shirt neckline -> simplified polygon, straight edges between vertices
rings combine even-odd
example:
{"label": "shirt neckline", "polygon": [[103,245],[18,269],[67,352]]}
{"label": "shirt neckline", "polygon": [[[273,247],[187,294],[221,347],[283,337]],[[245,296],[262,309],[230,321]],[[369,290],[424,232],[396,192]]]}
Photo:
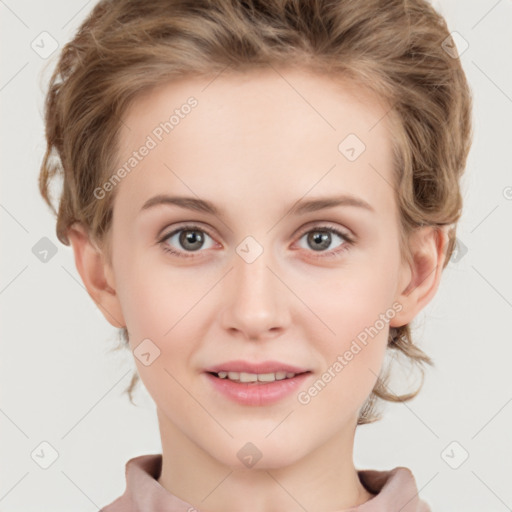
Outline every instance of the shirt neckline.
{"label": "shirt neckline", "polygon": [[[360,480],[367,490],[376,495],[366,502],[358,506],[338,512],[397,512],[429,512],[430,508],[424,502],[419,500],[417,486],[413,475],[410,469],[402,466],[398,466],[390,470],[381,470],[361,469],[357,471]],[[182,500],[163,487],[158,481],[161,471],[163,458],[162,454],[148,454],[135,457],[129,460],[125,465],[126,485],[125,493],[119,499],[129,500],[133,505],[133,512],[154,512],[165,510],[180,512],[195,510],[192,505]]]}

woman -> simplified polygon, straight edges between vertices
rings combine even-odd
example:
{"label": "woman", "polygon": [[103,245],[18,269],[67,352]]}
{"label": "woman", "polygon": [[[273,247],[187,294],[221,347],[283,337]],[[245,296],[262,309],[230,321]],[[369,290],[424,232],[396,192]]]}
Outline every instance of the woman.
{"label": "woman", "polygon": [[454,247],[456,224],[463,208],[458,181],[464,169],[471,138],[471,95],[458,57],[445,49],[451,39],[445,22],[426,1],[219,1],[100,1],[62,53],[50,85],[46,103],[47,151],[40,175],[41,191],[48,204],[51,178],[60,174],[64,182],[57,215],[58,239],[73,247],[77,268],[91,297],[133,352],[137,370],[128,393],[139,376],[156,404],[163,451],[127,461],[127,492],[102,510],[107,512],[172,510],[239,511],[299,510],[428,511],[409,468],[397,467],[390,471],[356,470],[352,458],[355,427],[378,419],[378,400],[396,401],[412,399],[420,389],[398,397],[386,386],[390,369],[385,357],[398,352],[419,369],[432,361],[413,342],[409,324],[435,294]]}

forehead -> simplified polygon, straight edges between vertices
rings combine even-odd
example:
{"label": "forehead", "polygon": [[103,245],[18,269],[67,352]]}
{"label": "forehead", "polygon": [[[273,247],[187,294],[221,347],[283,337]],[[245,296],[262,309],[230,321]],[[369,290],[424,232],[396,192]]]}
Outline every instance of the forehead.
{"label": "forehead", "polygon": [[217,194],[228,193],[233,197],[246,194],[269,196],[274,191],[276,198],[285,194],[300,197],[313,187],[318,194],[333,190],[358,192],[369,201],[390,201],[390,191],[385,189],[391,182],[391,137],[386,114],[390,107],[370,92],[341,78],[333,79],[300,69],[269,69],[244,72],[225,72],[217,76],[184,78],[158,86],[138,97],[125,114],[117,165],[126,164],[132,153],[145,145],[151,148],[118,187],[127,189],[132,204],[140,205],[152,194],[179,191],[212,197],[212,191]]}

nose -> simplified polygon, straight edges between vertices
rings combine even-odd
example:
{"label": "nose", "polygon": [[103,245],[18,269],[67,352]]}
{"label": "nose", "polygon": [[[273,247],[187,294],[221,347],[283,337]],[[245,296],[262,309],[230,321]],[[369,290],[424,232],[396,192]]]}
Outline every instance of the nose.
{"label": "nose", "polygon": [[290,322],[290,313],[289,308],[290,292],[277,275],[269,250],[265,250],[254,261],[248,262],[238,255],[234,254],[233,269],[226,278],[225,286],[222,292],[223,308],[221,314],[222,327],[233,335],[253,341],[277,337],[287,328]]}

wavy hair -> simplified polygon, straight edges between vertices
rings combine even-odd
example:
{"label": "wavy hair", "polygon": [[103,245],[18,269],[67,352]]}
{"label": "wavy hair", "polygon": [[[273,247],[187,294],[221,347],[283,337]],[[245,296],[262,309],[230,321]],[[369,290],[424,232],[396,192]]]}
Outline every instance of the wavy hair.
{"label": "wavy hair", "polygon": [[[116,160],[121,119],[128,106],[143,92],[160,83],[189,75],[212,75],[227,70],[244,71],[266,66],[295,66],[331,77],[340,77],[372,92],[390,106],[387,114],[393,123],[394,187],[400,214],[401,255],[408,259],[407,239],[413,230],[424,225],[448,228],[449,238],[444,266],[448,264],[456,242],[456,225],[462,213],[462,200],[459,180],[464,171],[472,137],[471,122],[472,97],[459,57],[445,48],[455,46],[443,17],[425,0],[101,0],[95,6],[70,41],[63,47],[50,80],[45,102],[46,150],[40,170],[39,185],[42,196],[56,216],[56,235],[63,244],[68,245],[67,231],[74,222],[83,223],[92,239],[103,245],[108,256],[114,192],[99,202],[93,192],[112,175]],[[393,402],[411,400],[423,386],[424,364],[433,365],[433,361],[413,342],[410,324],[389,331],[388,350],[406,357],[407,361],[422,372],[419,388],[399,396],[387,389],[391,368],[385,364],[374,388],[359,412],[358,425],[381,419],[375,411],[378,399]],[[57,208],[52,205],[50,186],[56,177],[63,180]],[[132,391],[139,378],[136,370],[127,391],[132,402]],[[129,332],[123,327],[118,334],[128,348]]]}

